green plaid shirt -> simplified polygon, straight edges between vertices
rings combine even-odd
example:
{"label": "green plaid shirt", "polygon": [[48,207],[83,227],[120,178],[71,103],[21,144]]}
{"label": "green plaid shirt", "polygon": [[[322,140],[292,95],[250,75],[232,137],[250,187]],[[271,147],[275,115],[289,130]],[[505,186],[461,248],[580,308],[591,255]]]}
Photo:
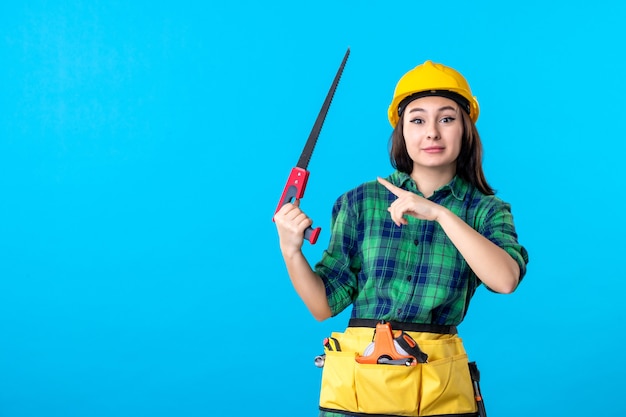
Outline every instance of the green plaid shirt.
{"label": "green plaid shirt", "polygon": [[[353,304],[352,317],[415,323],[458,325],[464,318],[472,295],[481,283],[437,222],[408,218],[409,224],[398,227],[392,221],[386,208],[397,198],[376,180],[362,184],[339,197],[335,203],[332,212],[330,243],[314,269],[325,283],[327,296],[332,313],[336,315]],[[518,243],[510,206],[495,196],[485,195],[458,176],[438,190],[428,199],[446,207],[484,236],[509,253],[520,264],[520,279],[525,275],[528,256],[526,249]],[[386,179],[404,189],[422,195],[409,175],[396,171]]]}

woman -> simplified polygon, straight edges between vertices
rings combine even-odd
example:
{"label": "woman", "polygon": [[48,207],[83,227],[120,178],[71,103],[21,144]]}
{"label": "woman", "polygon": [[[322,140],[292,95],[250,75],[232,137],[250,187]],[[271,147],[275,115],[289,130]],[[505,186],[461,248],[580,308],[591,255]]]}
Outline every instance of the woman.
{"label": "woman", "polygon": [[[299,201],[284,205],[275,215],[281,251],[293,286],[314,317],[320,321],[336,315],[352,304],[351,320],[343,333],[333,333],[327,346],[320,399],[321,415],[375,414],[412,416],[475,415],[478,409],[468,367],[468,359],[455,327],[463,320],[474,292],[481,283],[495,293],[512,293],[525,274],[529,254],[518,242],[509,204],[499,199],[485,179],[482,168],[482,145],[475,124],[479,114],[478,103],[464,77],[452,68],[427,61],[405,74],[398,82],[388,113],[392,127],[390,159],[395,171],[390,176],[365,183],[340,196],[333,207],[329,245],[313,270],[302,252],[304,230],[313,223],[299,207]],[[397,343],[403,340],[414,341],[424,357]],[[386,331],[394,341],[393,345],[385,345],[383,335]],[[395,351],[384,354],[381,345]],[[401,358],[400,365],[390,359]]]}

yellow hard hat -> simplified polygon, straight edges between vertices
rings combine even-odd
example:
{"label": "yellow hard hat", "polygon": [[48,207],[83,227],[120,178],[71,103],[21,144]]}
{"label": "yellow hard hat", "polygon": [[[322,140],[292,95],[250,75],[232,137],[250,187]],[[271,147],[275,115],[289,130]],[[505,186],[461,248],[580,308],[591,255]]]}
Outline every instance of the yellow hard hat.
{"label": "yellow hard hat", "polygon": [[[427,60],[427,61],[404,74],[397,84],[394,93],[393,99],[388,110],[388,117],[391,125],[395,128],[404,107],[408,102],[420,97],[433,95],[442,96],[452,99],[464,108],[474,122],[478,119],[479,111],[478,101],[472,94],[468,83],[461,73],[450,67]],[[406,98],[409,101],[403,102]]]}

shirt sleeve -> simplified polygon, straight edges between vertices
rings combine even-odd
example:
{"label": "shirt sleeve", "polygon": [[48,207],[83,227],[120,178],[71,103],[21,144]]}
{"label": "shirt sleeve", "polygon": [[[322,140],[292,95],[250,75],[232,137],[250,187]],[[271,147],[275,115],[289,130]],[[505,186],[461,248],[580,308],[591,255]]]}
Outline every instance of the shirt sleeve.
{"label": "shirt sleeve", "polygon": [[324,282],[329,305],[333,316],[337,315],[351,304],[358,291],[358,276],[361,266],[361,259],[357,256],[358,250],[357,217],[354,213],[354,209],[348,192],[337,199],[332,209],[331,224],[331,235],[328,248],[323,252],[321,260],[315,265],[315,271]]}
{"label": "shirt sleeve", "polygon": [[527,250],[518,241],[518,236],[515,227],[510,204],[502,201],[494,196],[492,203],[486,211],[484,216],[481,221],[477,230],[484,236],[492,242],[504,250],[518,263],[520,270],[520,283],[526,273],[529,256]]}

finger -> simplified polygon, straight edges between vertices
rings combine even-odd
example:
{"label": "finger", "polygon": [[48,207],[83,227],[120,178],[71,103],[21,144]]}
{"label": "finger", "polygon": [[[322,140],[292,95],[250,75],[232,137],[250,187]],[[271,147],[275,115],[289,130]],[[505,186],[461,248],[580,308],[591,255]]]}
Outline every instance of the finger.
{"label": "finger", "polygon": [[276,215],[284,216],[285,215],[294,209],[296,206],[292,203],[287,202],[282,206],[280,208],[277,212]]}
{"label": "finger", "polygon": [[401,209],[398,209],[398,207],[393,207],[391,206],[387,209],[390,214],[391,220],[398,226],[400,226],[404,224],[408,224],[407,220],[404,216],[405,212]]}
{"label": "finger", "polygon": [[304,228],[308,227],[308,225],[312,224],[312,220],[299,208],[297,204],[291,203],[286,203],[278,212],[279,217],[292,224],[295,228],[300,228],[302,223],[309,223]]}
{"label": "finger", "polygon": [[310,227],[313,223],[312,219],[311,219],[305,214],[301,212],[294,220],[294,224],[295,222],[298,226],[298,229],[303,232],[306,228]]}
{"label": "finger", "polygon": [[280,213],[275,218],[275,222],[281,237],[291,236],[291,240],[295,237],[303,237],[306,228],[312,225],[312,220],[307,215],[297,208],[295,208],[285,213]]}
{"label": "finger", "polygon": [[299,209],[300,204],[300,200],[299,199],[295,199],[295,200],[291,202],[287,202],[281,207],[277,213],[278,214],[286,214],[292,211],[292,210]]}
{"label": "finger", "polygon": [[386,180],[380,177],[377,177],[377,181],[395,195],[399,197],[405,193],[408,191],[402,189],[398,187]]}

